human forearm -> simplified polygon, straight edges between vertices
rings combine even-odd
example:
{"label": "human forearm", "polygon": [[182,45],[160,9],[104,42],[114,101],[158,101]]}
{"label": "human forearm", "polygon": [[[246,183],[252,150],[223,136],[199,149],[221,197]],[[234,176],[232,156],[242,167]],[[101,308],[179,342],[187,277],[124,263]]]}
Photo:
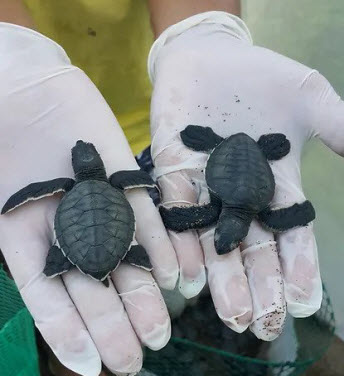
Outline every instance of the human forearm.
{"label": "human forearm", "polygon": [[156,38],[167,28],[167,27],[195,14],[213,10],[224,11],[237,15],[240,15],[240,0],[162,0],[148,0],[153,30]]}
{"label": "human forearm", "polygon": [[23,26],[30,28],[34,28],[34,24],[32,19],[28,11],[25,6],[21,0],[0,0],[0,22],[6,22],[15,24]]}

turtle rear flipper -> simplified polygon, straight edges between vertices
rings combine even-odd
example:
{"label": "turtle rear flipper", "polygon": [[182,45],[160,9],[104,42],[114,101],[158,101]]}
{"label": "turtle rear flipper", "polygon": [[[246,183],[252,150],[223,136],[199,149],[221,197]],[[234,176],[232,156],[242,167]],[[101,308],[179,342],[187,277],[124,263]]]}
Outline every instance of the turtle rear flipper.
{"label": "turtle rear flipper", "polygon": [[219,144],[223,141],[223,138],[215,133],[210,127],[205,127],[193,125],[188,125],[184,130],[180,132],[181,139],[186,146],[196,151],[208,152],[215,148]]}
{"label": "turtle rear flipper", "polygon": [[315,211],[313,206],[310,201],[307,200],[300,204],[295,204],[290,207],[275,210],[267,209],[259,213],[258,216],[259,220],[263,223],[263,225],[269,229],[274,232],[283,232],[295,227],[304,226],[315,219]]}
{"label": "turtle rear flipper", "polygon": [[49,249],[48,254],[46,260],[46,264],[44,269],[43,272],[46,276],[51,278],[55,276],[63,273],[68,271],[73,265],[64,255],[61,250],[57,245],[54,245]]}
{"label": "turtle rear flipper", "polygon": [[124,260],[126,262],[134,266],[139,267],[148,271],[151,271],[153,268],[148,255],[144,247],[140,245],[136,244],[132,245],[127,254]]}
{"label": "turtle rear flipper", "polygon": [[278,160],[282,158],[289,153],[290,149],[290,143],[284,134],[278,133],[272,133],[270,134],[262,135],[257,142],[259,146],[265,155],[268,160]]}
{"label": "turtle rear flipper", "polygon": [[41,182],[33,183],[23,188],[10,197],[2,209],[1,214],[4,214],[8,212],[29,201],[36,200],[40,199],[44,197],[51,196],[56,193],[61,192],[66,192],[72,189],[74,185],[75,181],[70,178],[58,178],[52,180]]}
{"label": "turtle rear flipper", "polygon": [[109,179],[110,183],[113,187],[125,190],[128,189],[139,188],[143,187],[148,188],[156,188],[157,186],[149,174],[144,171],[140,170],[122,170],[124,171],[119,171],[112,174]]}

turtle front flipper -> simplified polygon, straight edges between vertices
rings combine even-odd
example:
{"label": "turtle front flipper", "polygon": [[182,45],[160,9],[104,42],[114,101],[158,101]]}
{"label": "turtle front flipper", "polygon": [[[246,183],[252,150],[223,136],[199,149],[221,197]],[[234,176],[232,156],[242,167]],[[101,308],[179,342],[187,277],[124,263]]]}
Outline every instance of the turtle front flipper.
{"label": "turtle front flipper", "polygon": [[46,260],[46,264],[44,269],[43,272],[46,276],[51,278],[57,275],[59,275],[63,273],[68,271],[73,265],[64,255],[60,248],[56,245],[54,245],[49,249],[48,254]]}
{"label": "turtle front flipper", "polygon": [[193,125],[188,125],[184,130],[180,132],[181,139],[186,146],[196,151],[209,152],[212,150],[223,141],[223,138],[215,133],[210,127],[205,127]]}
{"label": "turtle front flipper", "polygon": [[283,232],[295,227],[304,226],[315,219],[315,211],[313,206],[310,201],[307,200],[300,204],[295,204],[290,207],[274,210],[266,209],[258,214],[258,217],[262,224],[269,229],[274,232]]}
{"label": "turtle front flipper", "polygon": [[148,271],[151,271],[153,268],[148,255],[144,247],[140,245],[136,244],[132,245],[127,254],[124,260],[126,262],[134,266],[139,267]]}
{"label": "turtle front flipper", "polygon": [[166,208],[162,206],[160,208],[160,213],[166,228],[174,231],[179,232],[191,229],[200,229],[208,226],[214,223],[218,218],[220,214],[221,209],[221,205],[214,202],[209,203],[204,205],[191,206],[187,207],[178,207]]}
{"label": "turtle front flipper", "polygon": [[23,188],[10,197],[2,209],[1,214],[4,214],[31,200],[37,200],[54,194],[60,192],[66,192],[72,189],[74,185],[75,181],[70,178],[58,178],[52,180],[41,182],[33,183]]}
{"label": "turtle front flipper", "polygon": [[265,155],[268,160],[278,160],[282,158],[289,153],[290,149],[290,143],[284,134],[278,133],[272,133],[270,134],[262,135],[257,142],[258,145],[261,149]]}
{"label": "turtle front flipper", "polygon": [[153,188],[157,187],[155,183],[149,174],[144,171],[140,170],[123,170],[112,174],[109,179],[110,183],[113,187],[125,190],[128,189],[139,188],[143,187],[148,188]]}

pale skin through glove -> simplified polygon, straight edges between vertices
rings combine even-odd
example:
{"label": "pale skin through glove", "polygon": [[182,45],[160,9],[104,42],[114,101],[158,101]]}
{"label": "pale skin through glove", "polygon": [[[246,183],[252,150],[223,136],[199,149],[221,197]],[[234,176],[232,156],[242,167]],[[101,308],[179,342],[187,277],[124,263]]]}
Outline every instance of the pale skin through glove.
{"label": "pale skin through glove", "polygon": [[[267,133],[283,133],[289,140],[292,147],[288,155],[270,163],[276,184],[275,194],[271,203],[271,209],[281,209],[307,200],[301,188],[300,159],[304,143],[312,137],[318,137],[337,154],[344,155],[344,104],[324,77],[314,70],[271,51],[253,45],[247,28],[241,20],[225,12],[210,12],[193,16],[165,30],[156,41],[151,51],[148,66],[154,88],[151,111],[152,155],[163,198],[162,205],[166,207],[201,204],[210,201],[203,171],[209,154],[192,150],[183,144],[180,134],[189,124],[209,127],[223,138],[243,131],[255,140]],[[188,299],[200,292],[206,281],[206,269],[211,294],[218,314],[225,324],[237,332],[242,332],[248,327],[260,338],[271,341],[281,333],[287,309],[293,317],[307,317],[319,309],[322,298],[322,289],[317,252],[312,223],[274,235],[254,219],[246,237],[238,248],[225,255],[217,255],[214,246],[214,226],[197,231],[170,232],[170,237],[176,251],[180,266],[179,290]]]}
{"label": "pale skin through glove", "polygon": [[[153,276],[147,271],[123,263],[112,274],[109,288],[74,269],[59,277],[47,278],[43,273],[47,253],[54,240],[53,222],[60,196],[49,197],[23,205],[10,213],[0,216],[0,246],[19,290],[41,333],[63,365],[79,374],[87,376],[98,376],[101,371],[101,360],[115,374],[134,374],[140,370],[142,363],[141,344],[155,350],[164,346],[170,338],[170,319],[157,284],[168,289],[173,289],[178,277],[178,265],[176,256],[158,212],[145,189],[135,189],[126,194],[136,216],[136,241],[146,249],[153,266]],[[119,170],[137,170],[138,166],[118,122],[98,90],[81,70],[72,65],[63,49],[51,40],[32,30],[6,23],[0,23],[0,137],[0,207],[14,193],[30,183],[64,177],[74,177],[71,161],[71,149],[79,139],[93,143],[102,157],[108,176]]]}

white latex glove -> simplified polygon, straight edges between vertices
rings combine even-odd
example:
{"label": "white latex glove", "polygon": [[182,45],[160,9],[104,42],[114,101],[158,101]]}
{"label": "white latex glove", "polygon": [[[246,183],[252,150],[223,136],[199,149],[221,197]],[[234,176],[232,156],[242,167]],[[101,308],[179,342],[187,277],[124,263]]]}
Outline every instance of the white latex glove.
{"label": "white latex glove", "polygon": [[[123,264],[112,275],[112,282],[109,289],[75,269],[51,280],[42,274],[48,249],[53,242],[53,221],[59,198],[55,196],[28,203],[8,214],[0,216],[0,247],[23,298],[43,336],[61,362],[67,367],[81,375],[98,376],[101,370],[101,360],[115,374],[131,374],[139,371],[142,363],[141,343],[155,350],[165,346],[170,336],[170,320],[159,289],[151,274],[141,269]],[[43,181],[60,177],[74,177],[71,162],[71,149],[79,139],[93,143],[103,159],[108,175],[118,170],[138,168],[121,128],[102,96],[83,72],[71,64],[63,49],[49,39],[34,31],[10,24],[0,23],[0,169],[1,173],[0,190],[0,207],[15,192],[32,182]],[[172,289],[178,277],[178,264],[173,248],[157,211],[146,190],[136,189],[127,194],[136,216],[136,240],[147,250],[154,268],[154,276],[162,288]]]}
{"label": "white latex glove", "polygon": [[[275,177],[276,189],[272,204],[273,209],[283,208],[306,200],[301,186],[300,167],[300,155],[305,141],[316,136],[337,153],[344,155],[344,105],[325,78],[316,71],[271,51],[252,45],[250,34],[244,23],[236,17],[222,12],[209,12],[194,16],[168,28],[157,40],[151,50],[148,66],[154,89],[151,112],[152,155],[163,196],[163,204],[167,207],[203,203],[210,199],[202,171],[209,154],[191,150],[182,143],[179,133],[189,124],[211,127],[219,136],[226,137],[239,132],[245,132],[256,140],[264,133],[284,133],[291,142],[291,152],[282,159],[270,163]],[[281,332],[287,309],[295,317],[307,317],[319,309],[322,298],[322,288],[319,270],[317,251],[312,224],[281,233],[275,236],[254,220],[247,236],[239,248],[224,256],[217,255],[214,248],[213,227],[200,231],[170,232],[170,237],[176,250],[181,272],[179,289],[188,298],[199,293],[205,282],[205,266],[208,272],[208,280],[217,313],[227,326],[238,332],[244,331],[248,326],[260,338],[271,341]]]}

